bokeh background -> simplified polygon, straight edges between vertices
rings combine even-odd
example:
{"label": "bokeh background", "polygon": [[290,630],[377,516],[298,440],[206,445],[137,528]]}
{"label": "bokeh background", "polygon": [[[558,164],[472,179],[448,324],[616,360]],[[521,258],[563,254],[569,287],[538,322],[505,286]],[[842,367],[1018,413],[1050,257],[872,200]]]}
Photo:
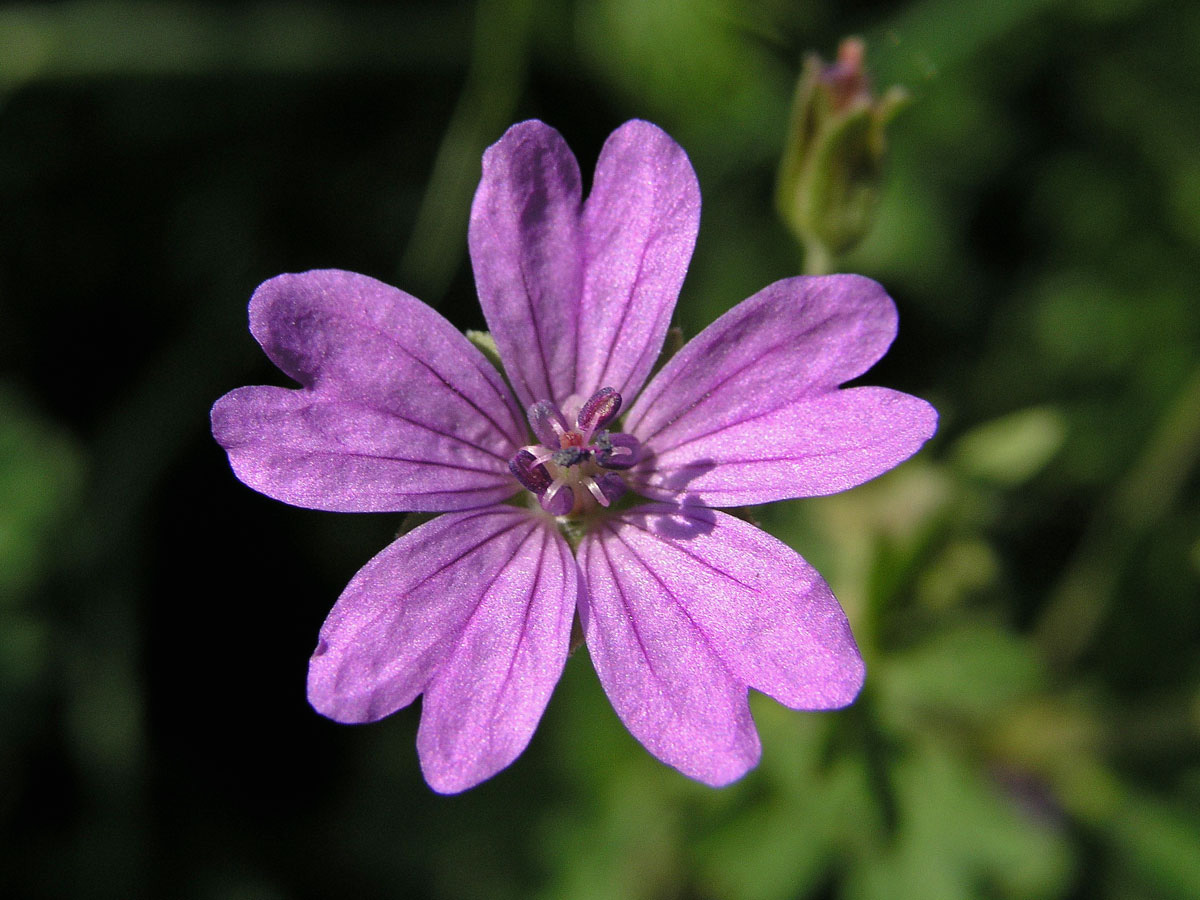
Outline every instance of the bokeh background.
{"label": "bokeh background", "polygon": [[[70,1],[0,6],[0,895],[9,898],[635,898],[781,900],[785,898],[1194,898],[1200,895],[1200,312],[1200,4],[1146,0],[926,0],[867,4],[777,0],[498,0],[388,3]],[[878,226],[837,268],[882,280],[902,312],[898,342],[867,380],[930,398],[943,414],[938,437],[901,469],[847,495],[775,505],[755,515],[824,571],[847,608],[870,668],[863,698],[841,714],[800,714],[753,697],[765,751],[761,766],[732,788],[714,792],[655,762],[618,724],[581,649],[572,659],[529,750],[508,770],[467,794],[445,799],[424,786],[413,749],[419,704],[371,727],[343,728],[317,716],[303,698],[306,663],[325,613],[355,570],[396,535],[400,516],[326,514],[286,507],[240,486],[208,432],[208,408],[221,393],[245,383],[285,383],[247,334],[244,307],[255,285],[276,273],[337,266],[383,278],[432,303],[463,328],[481,327],[466,255],[465,224],[482,150],[516,120],[537,116],[561,129],[589,174],[604,136],[631,116],[657,121],[690,151],[705,197],[700,238],[676,318],[688,336],[766,283],[801,271],[802,255],[771,203],[792,91],[806,51],[831,55],[844,34],[864,36],[876,85],[904,84],[914,99],[892,125]]]}

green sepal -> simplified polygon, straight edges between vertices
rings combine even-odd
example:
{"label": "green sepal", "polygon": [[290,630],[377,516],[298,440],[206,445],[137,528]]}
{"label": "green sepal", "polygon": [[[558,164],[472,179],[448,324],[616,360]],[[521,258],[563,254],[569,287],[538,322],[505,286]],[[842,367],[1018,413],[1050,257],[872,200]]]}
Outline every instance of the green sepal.
{"label": "green sepal", "polygon": [[492,363],[499,372],[504,373],[504,369],[496,342],[489,332],[476,330],[466,330],[465,335],[472,344],[483,353],[486,358]]}

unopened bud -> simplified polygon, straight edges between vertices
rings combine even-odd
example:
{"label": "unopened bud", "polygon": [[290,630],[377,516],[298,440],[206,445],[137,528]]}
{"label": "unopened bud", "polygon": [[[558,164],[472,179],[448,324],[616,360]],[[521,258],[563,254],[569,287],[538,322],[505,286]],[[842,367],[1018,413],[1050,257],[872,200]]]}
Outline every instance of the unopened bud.
{"label": "unopened bud", "polygon": [[872,225],[878,200],[887,125],[909,97],[903,88],[893,87],[877,98],[873,95],[864,63],[865,45],[859,38],[847,38],[840,45],[836,62],[828,65],[816,55],[808,56],[795,94],[788,134],[777,183],[776,200],[780,215],[809,253],[808,269],[827,269],[833,258],[853,248],[864,236]]}

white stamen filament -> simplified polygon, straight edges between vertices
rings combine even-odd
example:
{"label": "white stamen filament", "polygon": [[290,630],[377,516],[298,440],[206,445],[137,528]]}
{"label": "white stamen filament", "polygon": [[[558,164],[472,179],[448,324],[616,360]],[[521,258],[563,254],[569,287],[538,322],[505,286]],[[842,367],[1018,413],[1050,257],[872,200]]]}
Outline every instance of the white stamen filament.
{"label": "white stamen filament", "polygon": [[543,501],[546,506],[550,505],[553,499],[561,488],[565,486],[565,481],[560,477],[553,480],[543,495]]}
{"label": "white stamen filament", "polygon": [[590,492],[602,506],[607,507],[610,505],[608,498],[604,494],[595,479],[586,476],[583,481]]}
{"label": "white stamen filament", "polygon": [[529,445],[521,448],[531,454],[533,458],[533,465],[543,465],[548,461],[552,459],[556,451],[547,448],[541,445]]}

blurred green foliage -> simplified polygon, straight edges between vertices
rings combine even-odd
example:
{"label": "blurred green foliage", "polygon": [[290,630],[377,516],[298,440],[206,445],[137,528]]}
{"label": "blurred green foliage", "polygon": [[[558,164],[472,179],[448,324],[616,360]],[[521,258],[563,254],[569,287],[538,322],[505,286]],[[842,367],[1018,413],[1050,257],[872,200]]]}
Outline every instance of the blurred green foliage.
{"label": "blurred green foliage", "polygon": [[[782,0],[548,0],[400,3],[66,1],[0,7],[0,896],[28,897],[828,898],[1192,898],[1200,895],[1200,367],[1200,112],[1200,7],[1157,0],[931,0],[853,5]],[[207,433],[207,406],[237,384],[280,381],[244,330],[244,304],[256,283],[279,272],[335,265],[388,279],[434,303],[464,329],[481,327],[466,259],[465,220],[482,150],[513,120],[536,115],[561,128],[588,171],[605,134],[630,116],[654,119],[685,145],[700,175],[705,216],[676,320],[689,335],[763,285],[801,270],[802,252],[773,213],[773,184],[801,59],[861,33],[877,85],[904,84],[914,100],[893,123],[876,227],[837,267],[882,280],[902,311],[899,341],[867,379],[930,398],[943,414],[940,435],[916,460],[850,494],[774,505],[752,514],[822,569],[850,614],[870,671],[862,699],[846,712],[805,716],[754,696],[764,762],[738,785],[712,792],[659,765],[620,727],[581,649],[571,661],[530,749],[511,769],[462,797],[437,798],[421,782],[413,748],[416,709],[361,730],[324,723],[303,702],[304,665],[325,612],[350,575],[396,533],[395,516],[333,516],[282,507],[237,485]]]}

